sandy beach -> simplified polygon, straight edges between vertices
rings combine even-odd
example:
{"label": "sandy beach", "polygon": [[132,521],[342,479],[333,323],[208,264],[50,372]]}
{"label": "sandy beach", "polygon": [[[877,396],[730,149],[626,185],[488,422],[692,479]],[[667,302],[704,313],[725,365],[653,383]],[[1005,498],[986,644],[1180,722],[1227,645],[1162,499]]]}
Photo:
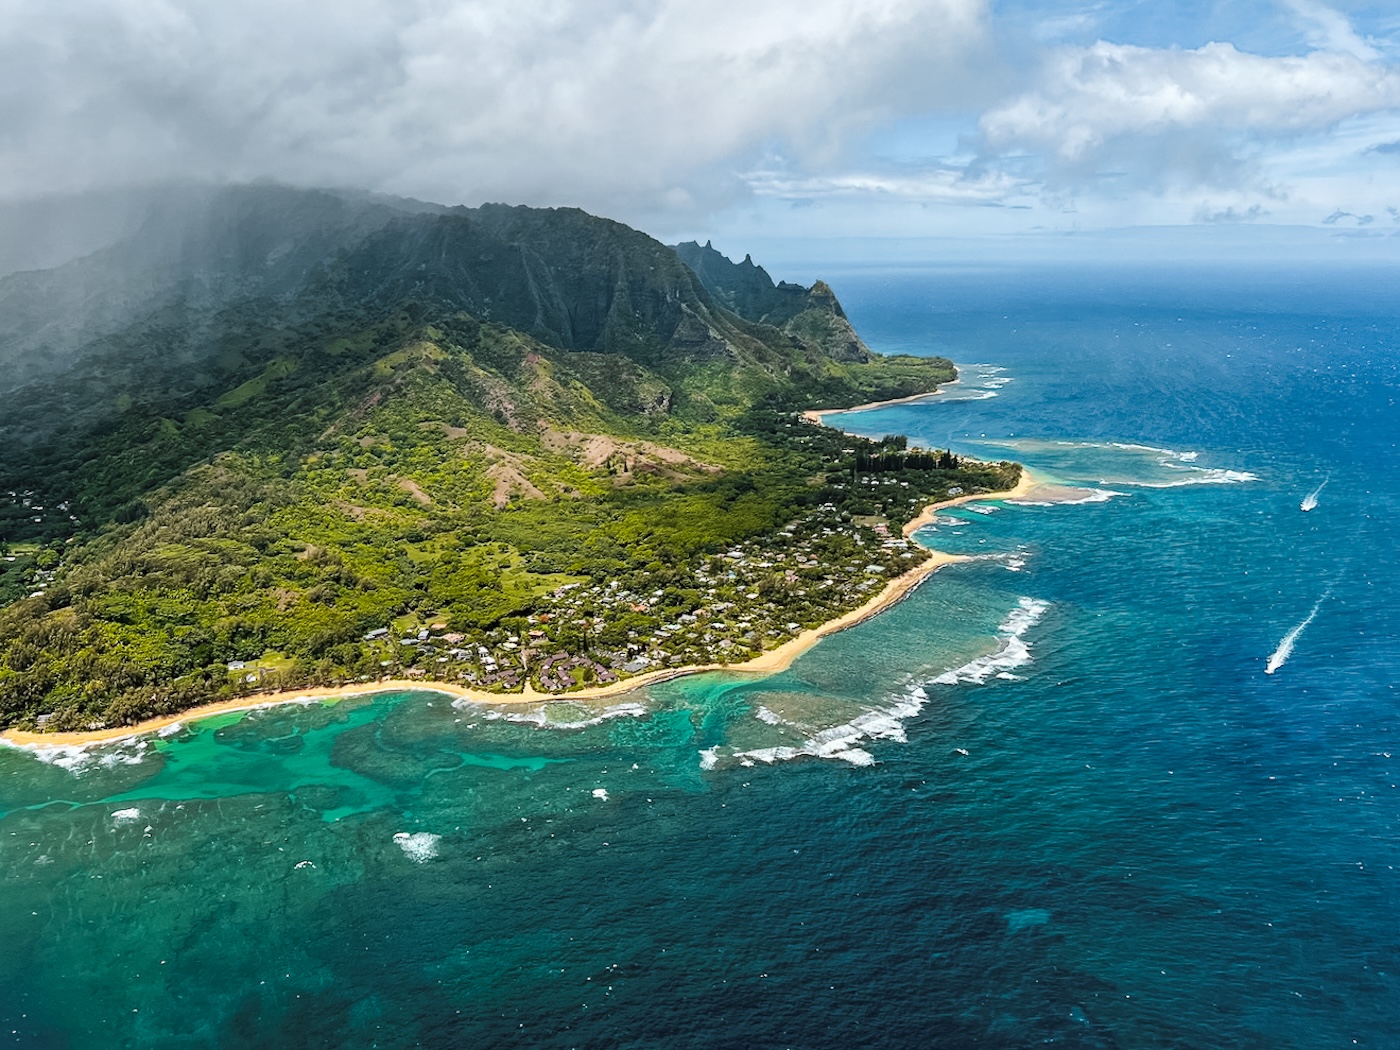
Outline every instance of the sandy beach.
{"label": "sandy beach", "polygon": [[1024,498],[1043,481],[1023,466],[1018,483],[1014,488],[998,492],[963,495],[926,506],[918,515],[903,526],[903,535],[908,538],[921,527],[933,523],[939,511],[946,508],[972,502],[1018,498]]}
{"label": "sandy beach", "polygon": [[867,403],[848,408],[815,410],[806,410],[801,413],[801,417],[809,422],[824,426],[824,416],[853,413],[881,408],[894,405],[914,402],[936,397],[943,392],[943,387],[952,385],[955,381],[943,384],[936,390],[904,397]]}

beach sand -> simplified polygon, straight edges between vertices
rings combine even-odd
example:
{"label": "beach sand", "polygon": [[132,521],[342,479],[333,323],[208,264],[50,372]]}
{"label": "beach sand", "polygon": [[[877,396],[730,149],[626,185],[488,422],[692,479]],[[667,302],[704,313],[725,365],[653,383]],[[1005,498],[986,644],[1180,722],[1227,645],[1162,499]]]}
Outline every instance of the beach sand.
{"label": "beach sand", "polygon": [[904,397],[867,403],[842,409],[806,410],[801,413],[802,418],[814,424],[825,425],[824,418],[826,416],[866,411],[901,404],[914,402],[936,397],[943,392],[943,387],[952,385],[956,380],[941,385],[936,390]]}
{"label": "beach sand", "polygon": [[903,536],[909,537],[920,528],[934,522],[939,511],[946,508],[971,502],[1023,498],[1045,482],[1023,466],[1017,485],[1012,489],[998,492],[963,495],[926,506],[918,515],[903,526]]}

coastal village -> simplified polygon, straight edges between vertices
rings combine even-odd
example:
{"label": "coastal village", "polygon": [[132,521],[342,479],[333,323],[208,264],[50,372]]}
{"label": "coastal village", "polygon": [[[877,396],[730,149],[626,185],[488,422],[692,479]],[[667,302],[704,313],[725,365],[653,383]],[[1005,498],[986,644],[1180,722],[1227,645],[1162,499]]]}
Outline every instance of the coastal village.
{"label": "coastal village", "polygon": [[[902,527],[929,504],[966,494],[955,481],[974,475],[973,492],[1010,487],[1019,469],[1010,464],[962,464],[950,454],[908,449],[902,437],[876,444],[827,429],[810,415],[782,422],[788,442],[804,447],[823,446],[829,472],[822,502],[776,532],[756,537],[699,560],[685,580],[656,589],[645,579],[570,582],[539,598],[532,614],[477,635],[457,631],[431,617],[407,617],[367,632],[362,641],[373,648],[384,678],[424,679],[506,694],[528,689],[549,695],[608,685],[633,677],[683,667],[741,664],[860,607],[928,559],[928,552],[903,534]],[[256,688],[259,678],[249,673],[246,685]]]}
{"label": "coastal village", "polygon": [[363,640],[376,648],[387,676],[451,681],[499,692],[518,692],[528,681],[537,692],[560,693],[672,667],[744,662],[866,602],[927,556],[886,521],[854,521],[827,503],[775,534],[734,546],[696,566],[689,586],[639,591],[617,581],[564,585],[548,595],[518,629],[502,627],[474,637],[451,631],[445,623],[389,625],[368,632]]}

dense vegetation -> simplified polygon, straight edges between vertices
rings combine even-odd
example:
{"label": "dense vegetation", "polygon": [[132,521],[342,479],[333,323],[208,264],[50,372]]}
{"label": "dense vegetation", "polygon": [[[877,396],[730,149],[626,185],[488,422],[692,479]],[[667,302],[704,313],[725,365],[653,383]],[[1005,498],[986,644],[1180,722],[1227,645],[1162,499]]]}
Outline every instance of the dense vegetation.
{"label": "dense vegetation", "polygon": [[[449,267],[379,308],[310,307],[302,290],[255,322],[243,307],[237,326],[205,328],[216,365],[196,384],[149,366],[152,382],[118,389],[104,418],[14,446],[0,469],[0,558],[0,630],[0,724],[45,722],[50,728],[119,724],[249,690],[415,674],[510,691],[525,681],[557,691],[675,663],[744,658],[858,603],[916,557],[893,529],[951,486],[983,492],[1015,482],[1015,466],[971,464],[804,424],[794,412],[926,391],[954,375],[943,359],[877,358],[857,342],[828,288],[816,286],[780,329],[731,314],[677,270],[661,282],[694,302],[673,319],[646,279],[620,294],[647,309],[570,314],[565,301],[538,325],[485,321],[464,309],[448,278],[483,280]],[[138,373],[129,337],[108,334],[44,389],[66,395]],[[524,226],[536,249],[562,239],[568,259],[586,253],[589,216],[504,209],[486,227]],[[418,238],[479,243],[482,232],[454,233],[437,214]],[[603,242],[630,244],[642,235],[606,223]],[[398,250],[415,260],[409,229],[388,228]],[[501,277],[494,302],[502,313],[515,287]],[[552,273],[550,258],[540,255],[519,265]],[[184,329],[171,342],[197,347]],[[635,256],[660,258],[648,241]]]}

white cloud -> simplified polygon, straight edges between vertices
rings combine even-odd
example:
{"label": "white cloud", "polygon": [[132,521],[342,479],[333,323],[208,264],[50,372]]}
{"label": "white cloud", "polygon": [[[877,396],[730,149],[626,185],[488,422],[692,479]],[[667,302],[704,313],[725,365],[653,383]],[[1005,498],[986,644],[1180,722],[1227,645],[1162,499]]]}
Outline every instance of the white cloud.
{"label": "white cloud", "polygon": [[1316,0],[1285,0],[1286,6],[1300,19],[1308,44],[1321,50],[1349,54],[1363,61],[1370,62],[1378,59],[1380,54],[1370,41],[1365,40],[1356,32],[1349,19],[1342,13]]}
{"label": "white cloud", "polygon": [[971,172],[956,167],[937,167],[911,173],[868,171],[821,175],[798,174],[780,170],[762,170],[749,173],[744,178],[757,195],[801,200],[806,199],[878,197],[886,200],[949,204],[982,204],[1001,203],[1023,191],[1023,182],[1009,173],[996,171]]}
{"label": "white cloud", "polygon": [[[1153,137],[1203,135],[1214,141],[1233,134],[1259,139],[1325,130],[1350,117],[1400,106],[1400,77],[1394,69],[1341,52],[1315,51],[1303,56],[1267,57],[1240,52],[1229,43],[1212,43],[1194,50],[1148,48],[1101,42],[1086,47],[1061,49],[1049,60],[1036,87],[987,112],[980,123],[989,149],[1001,153],[1022,150],[1043,154],[1068,167],[1092,166],[1115,141],[1129,138],[1139,142]],[[1157,165],[1165,159],[1157,152],[1144,151]]]}
{"label": "white cloud", "polygon": [[775,139],[813,163],[838,155],[849,134],[901,106],[957,98],[966,62],[983,46],[987,0],[769,0],[617,0],[613,2],[470,0],[323,0],[294,4],[262,0],[91,0],[85,3],[12,0],[0,12],[0,195],[174,176],[245,178],[264,176],[328,184],[351,184],[448,200],[506,199],[526,203],[572,203],[623,212],[683,205],[741,185],[732,175]]}

